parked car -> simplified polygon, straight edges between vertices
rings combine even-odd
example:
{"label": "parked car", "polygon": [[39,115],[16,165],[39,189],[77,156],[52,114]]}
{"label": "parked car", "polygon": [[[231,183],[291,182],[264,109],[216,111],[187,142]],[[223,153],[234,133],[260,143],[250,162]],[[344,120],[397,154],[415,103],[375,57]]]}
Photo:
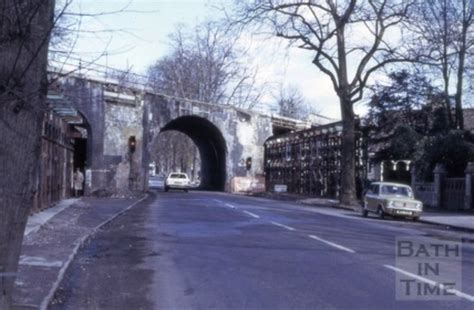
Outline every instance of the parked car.
{"label": "parked car", "polygon": [[411,187],[403,184],[384,182],[376,182],[371,184],[363,199],[363,205],[362,214],[365,218],[369,212],[376,213],[380,218],[384,218],[387,215],[398,217],[410,218],[414,220],[418,220],[423,210],[423,206],[422,202],[414,199],[414,195]]}
{"label": "parked car", "polygon": [[165,192],[169,191],[171,189],[180,189],[185,191],[187,193],[190,186],[190,181],[187,175],[187,174],[179,172],[173,172],[171,173],[170,173],[165,182]]}
{"label": "parked car", "polygon": [[200,180],[195,180],[190,182],[190,187],[195,188],[199,187],[200,185]]}
{"label": "parked car", "polygon": [[150,176],[149,181],[149,188],[164,188],[165,182],[165,177],[161,175],[157,175],[159,176]]}

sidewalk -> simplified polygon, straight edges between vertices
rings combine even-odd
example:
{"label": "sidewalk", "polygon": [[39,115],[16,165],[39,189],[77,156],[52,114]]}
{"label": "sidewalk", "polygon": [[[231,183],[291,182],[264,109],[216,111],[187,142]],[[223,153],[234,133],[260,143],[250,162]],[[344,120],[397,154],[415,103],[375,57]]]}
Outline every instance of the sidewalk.
{"label": "sidewalk", "polygon": [[458,212],[439,212],[431,210],[427,210],[423,214],[420,219],[421,222],[446,226],[451,228],[474,232],[474,213]]}
{"label": "sidewalk", "polygon": [[44,210],[38,213],[29,216],[25,231],[25,237],[31,233],[37,232],[41,227],[57,214],[66,209],[75,203],[77,203],[81,200],[78,198],[73,198],[67,199],[61,201],[55,206]]}
{"label": "sidewalk", "polygon": [[[474,212],[469,212],[471,213],[460,211],[441,211],[430,209],[425,209],[420,218],[419,222],[438,225],[446,226],[451,228],[465,231],[470,232],[474,232]],[[341,206],[337,200],[313,198],[296,201],[299,203],[307,205],[329,207],[353,210],[355,212],[359,212],[359,210],[355,210],[344,206]]]}
{"label": "sidewalk", "polygon": [[[432,209],[425,209],[419,221],[425,223],[445,226],[454,229],[470,232],[474,232],[474,209],[472,212],[436,210]],[[300,195],[285,193],[260,193],[260,194],[252,196],[285,201],[291,201],[308,206],[336,208],[341,209],[352,210],[355,212],[359,212],[359,210],[355,210],[351,207],[340,205],[339,200],[307,197]]]}
{"label": "sidewalk", "polygon": [[19,266],[13,297],[14,309],[46,309],[62,279],[70,263],[82,244],[100,228],[133,206],[144,200],[146,196],[137,199],[89,198],[65,200],[57,206],[31,216],[28,222],[23,243]]}

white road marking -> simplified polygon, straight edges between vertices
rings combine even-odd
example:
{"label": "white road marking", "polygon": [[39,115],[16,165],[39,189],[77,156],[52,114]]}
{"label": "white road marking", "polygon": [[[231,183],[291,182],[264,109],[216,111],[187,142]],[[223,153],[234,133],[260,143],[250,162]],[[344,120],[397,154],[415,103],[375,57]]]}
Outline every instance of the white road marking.
{"label": "white road marking", "polygon": [[63,263],[64,262],[58,261],[50,261],[44,258],[40,257],[25,256],[21,256],[19,264],[22,265],[34,266],[45,267],[62,267]]}
{"label": "white road marking", "polygon": [[[418,275],[390,265],[385,265],[383,266],[387,268],[410,277],[433,286],[438,286],[440,289],[445,290],[445,286],[443,284]],[[467,294],[455,289],[446,289],[446,292],[451,293],[457,296],[468,300],[474,302],[474,296]]]}
{"label": "white road marking", "polygon": [[243,212],[255,218],[259,218],[261,217],[251,212],[244,210]]}
{"label": "white road marking", "polygon": [[313,235],[308,235],[308,237],[319,241],[336,248],[350,253],[355,253],[355,251],[351,249],[340,245],[329,241],[321,238],[317,236]]}
{"label": "white road marking", "polygon": [[230,208],[235,209],[236,207],[230,204],[227,203],[224,205]]}
{"label": "white road marking", "polygon": [[[162,199],[165,200],[170,201],[170,200],[175,201],[187,201],[185,202],[193,201],[197,201],[208,202],[209,200],[210,199],[198,198],[170,198],[172,197],[168,198],[166,197]],[[162,198],[160,198],[161,201]]]}
{"label": "white road marking", "polygon": [[270,222],[275,225],[286,229],[290,231],[294,231],[296,229],[294,228],[277,222],[272,222],[274,221]]}

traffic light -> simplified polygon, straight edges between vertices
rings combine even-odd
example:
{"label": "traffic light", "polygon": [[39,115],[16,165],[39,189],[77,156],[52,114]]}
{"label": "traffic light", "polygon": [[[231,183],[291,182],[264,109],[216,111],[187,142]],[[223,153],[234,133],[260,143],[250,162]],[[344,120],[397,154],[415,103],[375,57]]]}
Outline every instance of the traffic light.
{"label": "traffic light", "polygon": [[128,142],[129,152],[133,154],[135,152],[136,146],[136,140],[135,136],[130,136]]}
{"label": "traffic light", "polygon": [[246,168],[247,170],[251,170],[252,162],[252,157],[247,157],[246,162],[245,161]]}

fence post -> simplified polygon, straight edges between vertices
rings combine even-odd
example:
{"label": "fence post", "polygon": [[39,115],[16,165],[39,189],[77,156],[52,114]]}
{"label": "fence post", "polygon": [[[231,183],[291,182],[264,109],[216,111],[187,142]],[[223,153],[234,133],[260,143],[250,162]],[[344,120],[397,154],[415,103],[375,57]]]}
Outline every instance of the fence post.
{"label": "fence post", "polygon": [[443,185],[446,174],[446,170],[444,164],[436,164],[434,171],[433,170],[434,176],[434,181],[436,200],[436,207],[439,208],[445,207],[447,206],[443,206]]}
{"label": "fence post", "polygon": [[474,189],[473,191],[474,181],[474,162],[469,162],[465,170],[465,189],[464,210],[468,210],[474,207],[474,199],[473,195]]}

